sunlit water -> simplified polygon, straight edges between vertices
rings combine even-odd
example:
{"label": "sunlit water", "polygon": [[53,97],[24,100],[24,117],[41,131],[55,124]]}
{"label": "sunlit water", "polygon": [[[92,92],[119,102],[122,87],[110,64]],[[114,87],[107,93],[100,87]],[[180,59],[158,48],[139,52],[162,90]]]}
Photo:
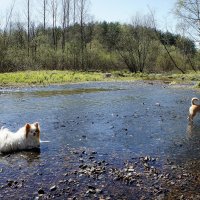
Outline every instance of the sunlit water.
{"label": "sunlit water", "polygon": [[166,85],[162,85],[158,84],[154,85],[137,82],[133,83],[93,83],[75,84],[63,86],[54,86],[33,88],[11,89],[2,89],[0,92],[0,126],[4,126],[15,131],[26,123],[38,121],[41,127],[41,140],[50,140],[50,143],[41,143],[40,152],[19,152],[15,154],[7,155],[0,155],[0,181],[3,185],[8,179],[15,179],[23,181],[28,176],[30,180],[26,185],[24,190],[33,193],[34,189],[43,186],[47,183],[51,183],[60,177],[67,168],[69,170],[76,165],[76,161],[73,156],[72,152],[79,150],[97,152],[99,157],[106,160],[107,159],[113,160],[113,165],[137,157],[149,155],[155,157],[159,157],[160,161],[170,159],[178,163],[186,163],[190,161],[199,159],[200,141],[200,118],[196,118],[193,126],[189,125],[187,119],[188,109],[191,97],[195,96],[199,97],[199,92],[191,90],[170,88]]}

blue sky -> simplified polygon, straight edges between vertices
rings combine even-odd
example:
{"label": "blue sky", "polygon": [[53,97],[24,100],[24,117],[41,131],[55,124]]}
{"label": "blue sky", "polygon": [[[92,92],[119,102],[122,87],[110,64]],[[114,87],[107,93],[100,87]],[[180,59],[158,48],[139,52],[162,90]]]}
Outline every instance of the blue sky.
{"label": "blue sky", "polygon": [[[164,29],[173,29],[175,25],[175,22],[173,14],[171,12],[174,7],[176,0],[90,0],[90,7],[89,12],[94,20],[99,21],[109,21],[107,22],[113,21],[113,22],[117,21],[123,23],[127,23],[131,22],[131,18],[137,14],[143,15],[149,13],[149,8],[155,12],[155,17],[159,25],[159,28]],[[6,18],[5,17],[6,10],[9,10],[11,4],[14,0],[0,0],[0,17]],[[25,6],[25,0],[16,0],[15,6],[15,10],[24,10]],[[36,2],[41,2],[41,0],[30,0],[36,4]]]}
{"label": "blue sky", "polygon": [[155,12],[155,16],[159,24],[162,28],[166,27],[170,29],[171,28],[173,28],[174,24],[174,16],[172,13],[172,9],[174,8],[176,0],[89,0],[91,1],[90,10],[91,14],[93,15],[95,20],[101,21],[105,20],[106,21],[118,21],[123,23],[126,22],[130,22],[133,16],[137,14],[143,15],[149,13],[149,8],[153,11]]}

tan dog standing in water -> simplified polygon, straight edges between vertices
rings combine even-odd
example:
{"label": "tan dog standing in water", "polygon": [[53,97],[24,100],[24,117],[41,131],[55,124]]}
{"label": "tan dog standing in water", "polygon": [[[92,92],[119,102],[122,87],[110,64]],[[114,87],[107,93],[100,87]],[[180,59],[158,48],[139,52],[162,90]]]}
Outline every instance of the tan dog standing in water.
{"label": "tan dog standing in water", "polygon": [[193,120],[193,119],[197,113],[198,112],[200,112],[200,105],[196,104],[195,101],[199,101],[199,99],[195,97],[191,99],[191,105],[189,109],[189,114],[188,118],[191,123]]}

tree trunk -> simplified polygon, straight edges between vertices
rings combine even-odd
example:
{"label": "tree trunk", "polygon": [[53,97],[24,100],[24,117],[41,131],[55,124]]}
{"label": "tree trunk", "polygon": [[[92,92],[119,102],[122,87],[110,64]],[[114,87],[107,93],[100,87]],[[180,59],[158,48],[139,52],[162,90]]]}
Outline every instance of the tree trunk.
{"label": "tree trunk", "polygon": [[28,44],[27,42],[28,49],[27,51],[28,55],[29,58],[30,54],[30,0],[27,0],[27,14],[28,14],[27,18],[28,18],[27,24],[27,28],[28,36],[27,34],[28,40]]}
{"label": "tree trunk", "polygon": [[52,0],[51,2],[52,10],[52,27],[53,25],[52,29],[52,33],[53,45],[55,51],[57,49],[57,45],[56,30],[56,22],[57,18],[56,20],[57,14],[57,2],[56,0]]}
{"label": "tree trunk", "polygon": [[46,10],[47,0],[44,0],[43,3],[43,26],[44,32],[45,34],[46,26]]}
{"label": "tree trunk", "polygon": [[[73,46],[73,68],[76,69],[77,69],[77,65],[76,67],[77,64],[76,59],[77,56],[76,55],[76,42],[74,37]],[[76,18],[76,0],[74,0],[73,5],[73,18],[74,32],[73,30],[74,34],[73,32],[74,36],[76,32],[75,28]]]}

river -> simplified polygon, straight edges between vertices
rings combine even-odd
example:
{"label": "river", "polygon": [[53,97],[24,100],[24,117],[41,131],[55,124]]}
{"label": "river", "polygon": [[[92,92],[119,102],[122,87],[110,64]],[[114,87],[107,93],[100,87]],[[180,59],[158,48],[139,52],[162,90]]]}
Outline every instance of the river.
{"label": "river", "polygon": [[0,125],[16,131],[26,123],[39,122],[41,127],[41,140],[49,140],[49,143],[41,143],[40,151],[24,151],[6,155],[0,155],[0,198],[5,199],[104,199],[144,199],[185,198],[192,199],[198,198],[200,176],[198,170],[200,165],[199,161],[200,139],[200,118],[196,117],[193,124],[189,124],[187,118],[190,101],[193,96],[199,96],[199,91],[188,88],[177,88],[161,83],[136,81],[132,82],[88,83],[26,88],[1,88],[0,93]]}

